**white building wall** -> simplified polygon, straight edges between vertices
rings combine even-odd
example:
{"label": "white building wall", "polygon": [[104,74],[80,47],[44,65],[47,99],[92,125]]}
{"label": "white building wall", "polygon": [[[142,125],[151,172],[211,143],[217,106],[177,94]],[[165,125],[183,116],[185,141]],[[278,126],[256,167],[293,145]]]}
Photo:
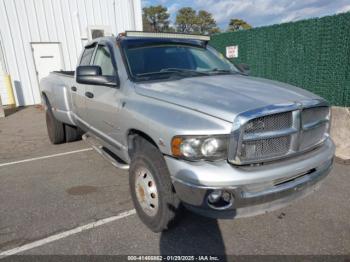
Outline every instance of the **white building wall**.
{"label": "white building wall", "polygon": [[[77,59],[83,46],[88,40],[88,28],[91,26],[105,26],[110,28],[110,32],[116,35],[120,32],[128,30],[142,30],[142,21],[141,0],[0,0],[0,32],[1,36],[0,40],[4,51],[4,59],[6,62],[6,66],[12,78],[17,105],[29,105],[41,103],[40,93],[33,55],[31,48],[31,43],[59,42],[61,45],[63,61],[64,66],[63,70],[74,70],[76,65]],[[0,92],[3,104],[7,104],[7,99],[4,93],[4,86],[0,81]]]}
{"label": "white building wall", "polygon": [[[4,57],[3,47],[1,43],[1,40],[2,38],[0,33],[0,92],[1,104],[4,104],[5,101],[7,105],[8,97],[8,95],[5,88],[4,78],[7,71],[6,64]],[[1,88],[2,87],[4,88]]]}

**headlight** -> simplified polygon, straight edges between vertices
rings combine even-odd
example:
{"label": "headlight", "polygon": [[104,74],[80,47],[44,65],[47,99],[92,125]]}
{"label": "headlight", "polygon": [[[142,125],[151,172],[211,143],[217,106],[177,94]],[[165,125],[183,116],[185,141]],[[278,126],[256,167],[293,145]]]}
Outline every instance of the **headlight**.
{"label": "headlight", "polygon": [[229,137],[228,135],[217,135],[213,136],[177,136],[172,139],[171,148],[172,146],[172,154],[176,157],[182,158],[193,161],[202,159],[207,160],[213,160],[226,159],[227,155],[227,149],[228,145]]}

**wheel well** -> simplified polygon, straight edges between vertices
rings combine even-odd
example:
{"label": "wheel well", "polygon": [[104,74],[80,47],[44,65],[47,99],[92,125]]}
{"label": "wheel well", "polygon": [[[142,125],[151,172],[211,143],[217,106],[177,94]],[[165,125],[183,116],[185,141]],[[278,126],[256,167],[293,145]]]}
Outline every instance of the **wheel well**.
{"label": "wheel well", "polygon": [[135,149],[135,142],[137,137],[140,137],[146,140],[152,144],[157,148],[159,149],[158,145],[155,142],[150,136],[143,132],[139,130],[135,129],[130,129],[132,130],[129,130],[127,138],[128,140],[128,152],[131,159]]}
{"label": "wheel well", "polygon": [[49,105],[49,101],[47,96],[45,92],[42,92],[42,102],[46,103],[44,104],[48,106]]}

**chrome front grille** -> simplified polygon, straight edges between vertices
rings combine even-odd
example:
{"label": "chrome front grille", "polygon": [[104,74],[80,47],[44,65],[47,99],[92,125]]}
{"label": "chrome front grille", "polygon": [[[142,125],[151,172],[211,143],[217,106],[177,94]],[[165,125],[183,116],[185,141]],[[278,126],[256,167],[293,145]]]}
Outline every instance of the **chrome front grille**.
{"label": "chrome front grille", "polygon": [[328,124],[323,124],[315,128],[303,131],[301,136],[300,143],[300,150],[305,150],[318,144],[322,142],[324,138],[324,136],[328,129]]}
{"label": "chrome front grille", "polygon": [[241,158],[249,161],[257,159],[275,157],[287,154],[290,148],[291,137],[289,136],[284,136],[272,138],[258,140],[250,141],[245,141],[242,143]]}
{"label": "chrome front grille", "polygon": [[292,125],[292,113],[290,112],[286,112],[284,113],[274,114],[256,118],[249,121],[246,126],[245,128],[245,132],[246,134],[253,133],[259,133],[278,130],[291,127]]}
{"label": "chrome front grille", "polygon": [[316,145],[320,143],[324,140],[324,136],[327,132],[329,128],[329,107],[322,106],[324,107],[317,107],[309,108],[302,110],[301,115],[302,128],[300,142],[300,150],[305,150]]}
{"label": "chrome front grille", "polygon": [[[261,109],[261,114],[266,114],[262,116],[259,115],[259,111],[255,111],[251,116],[249,112],[244,113],[237,118],[235,123],[238,128],[233,131],[231,138],[229,149],[229,162],[236,164],[246,164],[257,163],[274,160],[302,152],[306,150],[310,149],[323,142],[328,135],[330,114],[329,107],[318,101],[319,103],[308,104],[304,105],[299,104],[281,105],[266,109]],[[272,113],[266,115],[269,110]]]}
{"label": "chrome front grille", "polygon": [[321,107],[305,108],[307,109],[302,110],[302,122],[303,126],[306,126],[319,121],[323,121],[323,120],[327,119],[329,112],[329,107],[323,106]]}

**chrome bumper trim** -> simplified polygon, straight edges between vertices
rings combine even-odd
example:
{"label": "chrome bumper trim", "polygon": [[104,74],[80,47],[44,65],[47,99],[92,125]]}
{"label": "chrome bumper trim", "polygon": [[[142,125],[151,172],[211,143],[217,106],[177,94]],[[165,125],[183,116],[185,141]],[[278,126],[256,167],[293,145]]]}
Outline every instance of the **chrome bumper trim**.
{"label": "chrome bumper trim", "polygon": [[[227,211],[233,211],[235,217],[245,208],[244,216],[248,216],[251,214],[263,213],[268,209],[274,209],[274,206],[279,205],[283,202],[289,203],[289,201],[283,201],[283,199],[292,199],[297,198],[298,195],[304,195],[309,189],[311,190],[324,178],[328,175],[332,167],[333,159],[325,161],[321,166],[312,169],[313,171],[304,175],[298,176],[293,180],[255,192],[248,192],[245,186],[236,186],[232,187],[228,186],[222,187],[213,187],[199,186],[184,182],[173,178],[173,183],[177,194],[186,206],[200,213],[213,211],[215,217],[220,217],[219,213],[223,211],[212,210],[208,204],[207,199],[209,194],[214,190],[220,189],[231,193],[234,197],[234,203]],[[261,208],[261,205],[265,205],[267,208]],[[258,207],[255,210],[254,207]]]}

